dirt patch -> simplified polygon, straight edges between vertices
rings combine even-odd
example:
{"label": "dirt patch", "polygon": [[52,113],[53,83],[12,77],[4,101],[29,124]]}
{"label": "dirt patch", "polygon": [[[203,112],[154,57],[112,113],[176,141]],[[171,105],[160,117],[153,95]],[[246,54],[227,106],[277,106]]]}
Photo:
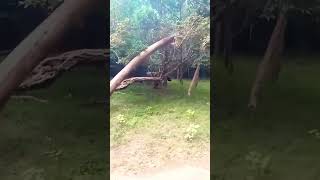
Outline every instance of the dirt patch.
{"label": "dirt patch", "polygon": [[[162,172],[168,172],[168,169],[180,169],[186,165],[193,167],[201,168],[204,171],[209,171],[210,165],[209,143],[193,143],[185,142],[177,138],[168,138],[164,139],[158,138],[156,139],[150,135],[144,135],[134,135],[124,144],[111,147],[110,155],[111,159],[111,174],[118,177],[123,176],[131,177],[136,176],[145,176],[156,175]],[[178,171],[184,171],[183,169]]]}
{"label": "dirt patch", "polygon": [[111,175],[111,180],[165,180],[175,180],[179,179],[188,180],[208,180],[210,179],[210,175],[209,170],[188,166],[179,166],[181,167],[176,167],[169,170],[160,171],[160,172],[143,176],[117,176]]}

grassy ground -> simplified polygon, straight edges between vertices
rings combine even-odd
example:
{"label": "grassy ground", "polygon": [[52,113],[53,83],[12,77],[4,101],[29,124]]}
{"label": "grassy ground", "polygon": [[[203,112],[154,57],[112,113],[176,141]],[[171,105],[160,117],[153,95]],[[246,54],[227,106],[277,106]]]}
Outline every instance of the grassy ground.
{"label": "grassy ground", "polygon": [[247,57],[235,58],[235,72],[233,77],[228,77],[222,64],[218,61],[215,68],[216,90],[216,112],[214,118],[214,127],[213,170],[213,179],[220,180],[237,180],[241,179],[264,180],[320,180],[320,158],[319,154],[320,148],[320,113],[319,109],[320,95],[320,86],[319,82],[320,68],[320,63],[309,58],[304,57],[302,58],[287,59],[280,76],[279,81],[273,84],[269,84],[265,91],[262,101],[258,106],[257,112],[253,114],[247,110],[247,106],[250,89],[255,73],[255,68],[259,59]]}
{"label": "grassy ground", "polygon": [[102,100],[105,95],[106,74],[102,68],[98,69],[94,67],[81,67],[65,74],[56,81],[48,88],[29,91],[23,94],[30,95],[48,100],[48,104],[36,102],[31,100],[26,101],[15,99],[11,99],[0,115],[1,122],[0,129],[0,179],[3,180],[71,180],[96,179],[98,180],[106,178],[106,120],[106,113],[102,104],[96,105],[84,105],[95,100]]}
{"label": "grassy ground", "polygon": [[185,80],[183,86],[177,81],[173,81],[169,82],[167,89],[154,89],[150,86],[141,84],[132,86],[125,90],[117,92],[111,97],[111,103],[110,107],[111,113],[111,172],[128,173],[132,172],[136,174],[141,173],[148,167],[158,168],[164,166],[170,161],[175,161],[182,160],[191,162],[198,159],[191,159],[192,154],[198,154],[199,158],[209,154],[210,100],[210,82],[207,80],[200,81],[197,88],[190,98],[187,94],[187,89],[190,82]]}

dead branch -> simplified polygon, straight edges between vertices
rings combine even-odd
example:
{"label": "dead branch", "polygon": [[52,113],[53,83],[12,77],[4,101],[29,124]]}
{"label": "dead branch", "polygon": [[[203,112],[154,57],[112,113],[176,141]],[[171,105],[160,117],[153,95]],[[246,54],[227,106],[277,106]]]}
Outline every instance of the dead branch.
{"label": "dead branch", "polygon": [[117,90],[121,90],[126,88],[130,85],[136,82],[151,81],[160,81],[163,79],[159,77],[131,77],[133,78],[126,79],[122,81],[120,85],[115,89]]}
{"label": "dead branch", "polygon": [[28,78],[24,80],[24,82],[20,84],[19,88],[23,89],[25,88],[29,88],[35,85],[43,83],[47,81],[56,77],[60,73],[64,71],[68,70],[72,68],[78,64],[84,62],[97,62],[106,61],[109,54],[109,50],[105,49],[83,49],[77,50],[67,52],[57,56],[47,58],[44,60],[37,66],[33,70],[31,74]]}

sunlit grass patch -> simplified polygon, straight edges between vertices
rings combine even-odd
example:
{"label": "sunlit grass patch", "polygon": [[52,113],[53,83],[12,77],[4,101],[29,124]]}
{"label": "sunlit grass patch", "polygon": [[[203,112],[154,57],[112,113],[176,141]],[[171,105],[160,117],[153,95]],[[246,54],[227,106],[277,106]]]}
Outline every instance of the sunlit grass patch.
{"label": "sunlit grass patch", "polygon": [[[154,134],[160,131],[159,127],[165,126],[179,128],[181,129],[181,137],[184,136],[183,131],[188,128],[191,124],[195,124],[200,127],[197,128],[199,138],[204,140],[209,141],[210,111],[210,80],[203,80],[199,82],[198,86],[193,92],[192,96],[187,96],[187,89],[190,82],[189,80],[185,80],[182,86],[179,81],[174,80],[168,83],[167,89],[153,89],[152,86],[142,85],[134,85],[123,91],[116,92],[111,98],[111,103],[110,107],[111,113],[111,136],[117,145],[119,138],[125,136],[130,131],[137,131],[140,129],[149,129]],[[143,131],[136,133],[144,133]]]}

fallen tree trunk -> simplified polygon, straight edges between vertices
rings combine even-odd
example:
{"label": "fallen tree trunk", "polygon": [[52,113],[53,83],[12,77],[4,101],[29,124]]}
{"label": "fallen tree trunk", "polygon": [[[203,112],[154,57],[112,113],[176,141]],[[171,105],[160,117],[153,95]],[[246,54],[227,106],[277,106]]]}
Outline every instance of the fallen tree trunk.
{"label": "fallen tree trunk", "polygon": [[140,65],[145,62],[148,58],[146,57],[148,57],[158,49],[174,41],[174,36],[170,36],[162,39],[148,47],[147,49],[142,52],[132,60],[110,81],[110,97],[112,94],[125,78],[127,78],[130,73]]}
{"label": "fallen tree trunk", "polygon": [[278,74],[280,71],[280,66],[281,66],[279,57],[284,44],[284,37],[287,21],[286,17],[284,13],[280,13],[277,19],[277,22],[273,32],[270,39],[265,55],[263,59],[259,65],[258,68],[255,80],[252,87],[248,107],[252,110],[256,109],[258,98],[261,94],[261,91],[263,86],[266,81],[274,79]]}
{"label": "fallen tree trunk", "polygon": [[126,79],[122,81],[120,85],[115,89],[117,90],[121,90],[126,88],[130,85],[136,82],[151,81],[157,81],[159,82],[163,79],[159,77],[131,77],[133,78]]}
{"label": "fallen tree trunk", "polygon": [[23,81],[28,75],[42,60],[46,58],[51,51],[63,40],[65,33],[69,31],[72,27],[82,20],[90,11],[98,8],[104,2],[101,0],[68,0],[63,3],[42,23],[25,39],[14,49],[0,65],[0,107],[2,107],[8,99],[11,94]]}
{"label": "fallen tree trunk", "polygon": [[196,69],[194,73],[194,75],[189,87],[188,92],[188,96],[191,96],[191,93],[193,89],[197,86],[199,79],[200,64],[198,64]]}
{"label": "fallen tree trunk", "polygon": [[109,53],[108,49],[79,49],[81,50],[76,50],[64,53],[60,55],[52,57],[47,58],[44,60],[37,66],[33,70],[31,74],[24,82],[20,84],[19,88],[23,89],[32,87],[32,86],[47,82],[49,80],[55,78],[58,74],[70,69],[79,64],[83,62],[87,63],[88,62],[102,62],[107,60]]}

